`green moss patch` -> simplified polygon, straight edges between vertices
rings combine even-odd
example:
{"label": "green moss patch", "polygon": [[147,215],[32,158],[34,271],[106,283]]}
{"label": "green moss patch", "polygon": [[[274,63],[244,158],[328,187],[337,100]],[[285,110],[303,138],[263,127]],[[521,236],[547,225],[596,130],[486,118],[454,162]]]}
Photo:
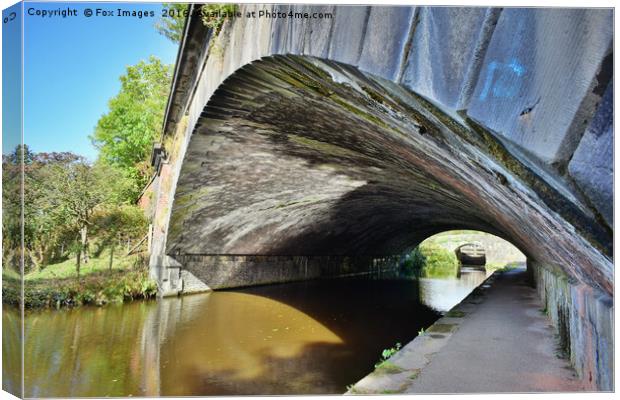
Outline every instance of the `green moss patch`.
{"label": "green moss patch", "polygon": [[458,310],[451,310],[445,314],[446,317],[455,318],[461,318],[465,316],[466,314],[465,312]]}
{"label": "green moss patch", "polygon": [[421,371],[421,369],[414,369],[413,368],[412,373],[408,378],[412,380],[413,380],[417,379]]}
{"label": "green moss patch", "polygon": [[397,374],[405,371],[404,370],[404,369],[388,361],[384,361],[378,365],[375,369],[375,372],[383,374]]}
{"label": "green moss patch", "polygon": [[440,323],[432,325],[429,329],[428,327],[427,332],[438,333],[451,333],[454,329],[456,326],[456,324],[443,324]]}
{"label": "green moss patch", "polygon": [[380,392],[382,394],[398,394],[402,393],[406,390],[409,385],[409,383],[403,383],[399,388],[395,389],[386,389]]}

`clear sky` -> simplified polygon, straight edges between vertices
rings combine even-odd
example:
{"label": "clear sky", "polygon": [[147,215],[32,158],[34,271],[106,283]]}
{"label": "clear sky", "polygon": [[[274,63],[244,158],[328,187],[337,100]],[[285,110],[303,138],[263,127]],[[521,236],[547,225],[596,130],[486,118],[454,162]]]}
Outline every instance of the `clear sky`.
{"label": "clear sky", "polygon": [[2,50],[3,54],[2,63],[2,81],[3,79],[2,92],[3,99],[2,106],[2,111],[3,153],[6,153],[5,149],[14,149],[21,141],[20,131],[21,103],[19,95],[21,90],[21,82],[20,78],[21,68],[21,48],[20,43],[17,39],[21,33],[21,20],[16,16],[20,11],[19,6],[13,6],[3,10],[2,16],[7,22],[3,24]]}
{"label": "clear sky", "polygon": [[[35,152],[70,151],[95,159],[97,154],[88,137],[93,131],[100,116],[106,113],[108,100],[116,94],[120,87],[119,77],[125,72],[125,68],[153,55],[170,64],[175,62],[178,46],[156,31],[154,25],[161,15],[161,3],[32,3],[24,3],[24,140]],[[77,15],[64,18],[60,16],[44,17],[27,14],[42,10],[63,10],[68,8],[77,10]],[[155,17],[120,17],[116,15],[118,7],[128,11],[154,11]],[[88,7],[95,13],[98,8],[113,11],[113,16],[96,16],[87,17],[83,14]]]}

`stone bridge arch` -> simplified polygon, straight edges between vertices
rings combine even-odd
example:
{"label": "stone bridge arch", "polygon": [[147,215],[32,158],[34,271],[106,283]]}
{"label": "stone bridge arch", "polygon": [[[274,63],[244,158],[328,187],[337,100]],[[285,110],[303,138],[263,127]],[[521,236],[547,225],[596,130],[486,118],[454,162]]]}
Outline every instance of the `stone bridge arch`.
{"label": "stone bridge arch", "polygon": [[[612,152],[612,14],[610,10],[364,7],[249,5],[240,7],[241,17],[227,22],[217,36],[203,26],[196,14],[189,17],[179,53],[161,146],[155,148],[152,159],[159,173],[152,183],[154,228],[151,267],[164,289],[174,291],[183,270],[190,271],[180,287],[230,287],[352,273],[377,273],[398,262],[400,255],[434,233],[452,229],[478,229],[505,238],[524,251],[533,265],[551,273],[539,273],[539,286],[557,288],[557,281],[568,282],[552,301],[568,303],[578,319],[598,321],[586,329],[608,332],[597,324],[609,317],[613,287]],[[333,13],[330,19],[250,18],[245,13],[263,10],[279,12]],[[578,310],[573,306],[574,298],[583,298],[590,308]],[[579,360],[581,364],[599,372],[597,362]]]}
{"label": "stone bridge arch", "polygon": [[[553,207],[560,202],[570,206],[570,214],[592,240],[604,239],[606,232],[596,229],[596,221],[581,211],[524,165],[521,178],[509,168],[520,161],[487,131],[468,120],[453,118],[419,96],[389,81],[359,71],[350,66],[308,56],[272,56],[247,64],[228,77],[210,98],[189,141],[177,183],[168,233],[166,253],[179,260],[193,256],[355,256],[378,257],[398,255],[411,249],[434,231],[450,229],[478,229],[508,238],[535,259],[550,264],[590,266],[588,274],[576,267],[570,272],[587,280],[604,273],[594,262],[605,263],[605,258],[591,245],[573,233],[574,227],[555,214]],[[552,194],[545,198],[521,181],[537,183]]]}

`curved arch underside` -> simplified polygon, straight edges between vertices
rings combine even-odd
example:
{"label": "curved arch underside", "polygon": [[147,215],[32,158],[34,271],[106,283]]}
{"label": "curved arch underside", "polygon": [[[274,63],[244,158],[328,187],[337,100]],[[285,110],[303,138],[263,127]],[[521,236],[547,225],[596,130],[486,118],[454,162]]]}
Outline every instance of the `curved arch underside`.
{"label": "curved arch underside", "polygon": [[353,67],[309,57],[275,56],[248,64],[230,76],[212,96],[190,139],[178,180],[167,240],[167,254],[176,257],[187,255],[391,255],[403,253],[434,233],[451,229],[467,228],[490,232],[511,241],[532,258],[565,268],[572,276],[611,292],[613,267],[609,259],[612,237],[579,202],[548,184],[538,174],[511,155],[511,146],[457,114],[449,115],[422,98],[396,84],[363,73]]}

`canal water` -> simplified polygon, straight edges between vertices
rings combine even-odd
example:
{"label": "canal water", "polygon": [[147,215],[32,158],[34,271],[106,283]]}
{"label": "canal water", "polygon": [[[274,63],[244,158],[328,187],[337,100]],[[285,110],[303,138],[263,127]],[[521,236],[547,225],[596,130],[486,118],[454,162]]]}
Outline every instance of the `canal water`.
{"label": "canal water", "polygon": [[[342,394],[346,387],[371,372],[383,349],[412,340],[420,329],[428,327],[445,311],[458,303],[487,277],[484,271],[464,270],[459,277],[445,279],[423,278],[417,281],[345,279],[304,282],[219,292],[113,306],[27,312],[25,324],[25,384],[27,397],[148,396],[222,395],[237,394]],[[3,344],[4,363],[19,365],[19,342],[6,337]],[[3,323],[8,324],[17,317],[14,310],[4,308]],[[5,367],[3,378],[9,386],[16,384],[11,376]]]}

